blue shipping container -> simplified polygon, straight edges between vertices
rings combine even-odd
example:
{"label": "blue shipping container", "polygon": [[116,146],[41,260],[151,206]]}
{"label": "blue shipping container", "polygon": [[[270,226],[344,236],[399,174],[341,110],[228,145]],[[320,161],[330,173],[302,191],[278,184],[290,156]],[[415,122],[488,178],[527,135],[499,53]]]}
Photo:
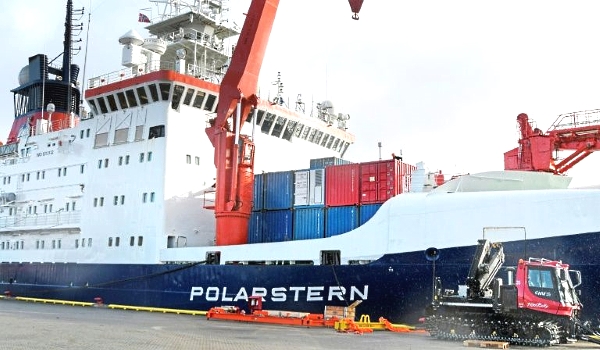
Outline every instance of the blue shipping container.
{"label": "blue shipping container", "polygon": [[264,184],[265,174],[256,174],[254,175],[253,198],[253,206],[252,211],[259,211],[264,209]]}
{"label": "blue shipping container", "polygon": [[306,208],[298,208],[294,210],[294,216],[293,239],[298,240],[322,238],[324,237],[325,209],[324,207],[310,207]]}
{"label": "blue shipping container", "polygon": [[359,208],[359,226],[361,226],[374,216],[375,214],[382,205],[382,203],[379,203],[375,204],[361,205]]}
{"label": "blue shipping container", "polygon": [[260,212],[263,216],[263,236],[264,242],[276,242],[289,241],[293,239],[293,217],[291,208],[286,210],[277,210]]}
{"label": "blue shipping container", "polygon": [[352,230],[356,228],[358,223],[358,206],[350,206],[330,207],[326,209],[326,237],[329,237],[341,234]]}
{"label": "blue shipping container", "polygon": [[275,172],[265,173],[264,186],[264,209],[269,210],[291,209],[293,202],[293,171],[285,171],[283,172]]}
{"label": "blue shipping container", "polygon": [[248,243],[260,243],[264,242],[263,233],[263,216],[261,212],[252,212],[250,217],[248,237]]}

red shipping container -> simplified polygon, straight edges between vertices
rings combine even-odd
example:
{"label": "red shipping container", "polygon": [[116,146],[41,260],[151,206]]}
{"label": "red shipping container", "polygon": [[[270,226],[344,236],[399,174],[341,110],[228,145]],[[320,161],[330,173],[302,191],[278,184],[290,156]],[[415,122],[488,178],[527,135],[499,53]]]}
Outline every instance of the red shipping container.
{"label": "red shipping container", "polygon": [[377,203],[382,203],[404,191],[405,177],[407,165],[398,160],[383,160],[365,163],[360,163],[360,176],[361,180],[360,189],[361,193],[360,200],[360,204]]}
{"label": "red shipping container", "polygon": [[360,164],[347,164],[343,165],[336,165],[325,168],[325,181],[326,185],[325,194],[325,206],[340,206],[355,205],[359,203],[360,199],[360,194],[359,190],[360,182],[359,176]]}

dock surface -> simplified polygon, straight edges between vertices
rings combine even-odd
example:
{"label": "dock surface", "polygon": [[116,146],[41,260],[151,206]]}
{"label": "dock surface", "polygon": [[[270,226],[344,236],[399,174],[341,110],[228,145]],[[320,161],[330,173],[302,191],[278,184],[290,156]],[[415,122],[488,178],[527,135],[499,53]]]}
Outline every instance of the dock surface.
{"label": "dock surface", "polygon": [[[328,350],[343,349],[416,349],[420,350],[467,349],[462,342],[441,341],[431,338],[425,333],[400,333],[381,331],[362,335],[338,332],[330,328],[309,328],[208,320],[203,316],[124,310],[99,307],[44,304],[6,299],[0,299],[0,334],[2,338],[0,349],[88,349],[118,350],[153,349],[243,349],[247,350],[294,349]],[[562,346],[553,346],[552,350],[567,349],[600,349],[600,345],[584,342]],[[509,349],[533,349],[511,345]]]}

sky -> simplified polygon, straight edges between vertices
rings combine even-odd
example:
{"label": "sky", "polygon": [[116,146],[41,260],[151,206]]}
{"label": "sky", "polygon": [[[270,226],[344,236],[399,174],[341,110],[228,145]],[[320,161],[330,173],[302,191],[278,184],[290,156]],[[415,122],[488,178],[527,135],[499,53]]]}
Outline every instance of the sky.
{"label": "sky", "polygon": [[[350,114],[349,128],[356,136],[356,141],[344,157],[354,161],[372,161],[402,152],[405,161],[412,164],[423,161],[431,171],[441,170],[448,175],[503,169],[503,153],[518,146],[517,114],[526,112],[541,130],[548,130],[560,114],[600,108],[600,23],[597,19],[600,8],[598,1],[510,0],[427,0],[415,1],[393,0],[364,0],[359,21],[354,21],[347,0],[281,0],[261,71],[259,87],[262,95],[274,90],[272,83],[280,71],[284,85],[284,95],[293,102],[300,92],[306,103],[332,100],[336,112]],[[21,0],[6,3],[0,30],[6,34],[4,55],[0,58],[3,74],[0,83],[0,104],[5,112],[0,121],[0,140],[6,140],[13,120],[13,96],[10,90],[18,86],[18,73],[32,55],[45,52],[51,60],[61,52],[62,46],[66,0]],[[137,20],[140,9],[151,8],[150,18],[157,15],[156,4],[143,0],[74,0],[74,8],[85,8],[82,50],[73,60],[83,68],[87,51],[86,79],[120,69],[121,47],[116,40],[130,29],[135,29],[144,36],[146,32]],[[569,172],[575,187],[600,184],[600,151],[582,161]],[[251,0],[229,0],[231,19],[240,25]]]}

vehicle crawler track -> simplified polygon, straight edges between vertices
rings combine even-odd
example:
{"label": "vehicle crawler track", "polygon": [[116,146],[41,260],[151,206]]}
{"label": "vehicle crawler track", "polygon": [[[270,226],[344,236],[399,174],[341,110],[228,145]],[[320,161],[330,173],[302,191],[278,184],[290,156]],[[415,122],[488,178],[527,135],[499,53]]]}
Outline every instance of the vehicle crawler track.
{"label": "vehicle crawler track", "polygon": [[492,315],[470,314],[466,313],[460,317],[456,316],[442,315],[433,315],[426,318],[425,326],[431,336],[440,339],[461,341],[471,339],[508,342],[515,345],[532,346],[546,346],[555,345],[561,343],[562,334],[561,327],[554,322],[533,319],[527,320],[517,320],[505,317],[500,317],[496,315]]}

